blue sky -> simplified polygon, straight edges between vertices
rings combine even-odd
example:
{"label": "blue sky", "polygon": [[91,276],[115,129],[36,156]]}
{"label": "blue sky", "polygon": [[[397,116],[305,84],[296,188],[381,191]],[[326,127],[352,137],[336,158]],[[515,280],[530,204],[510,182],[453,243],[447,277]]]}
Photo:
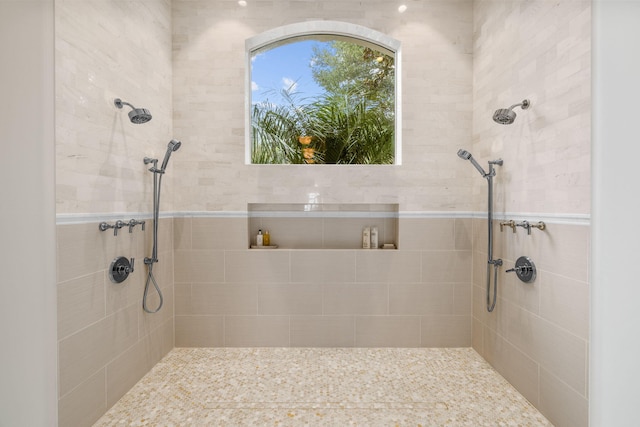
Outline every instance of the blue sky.
{"label": "blue sky", "polygon": [[313,81],[310,67],[310,63],[313,57],[312,46],[325,43],[313,40],[306,40],[283,45],[271,50],[264,51],[252,58],[252,103],[261,102],[268,98],[272,102],[277,101],[278,97],[268,91],[277,91],[295,84],[295,91],[303,98],[316,96],[325,91]]}

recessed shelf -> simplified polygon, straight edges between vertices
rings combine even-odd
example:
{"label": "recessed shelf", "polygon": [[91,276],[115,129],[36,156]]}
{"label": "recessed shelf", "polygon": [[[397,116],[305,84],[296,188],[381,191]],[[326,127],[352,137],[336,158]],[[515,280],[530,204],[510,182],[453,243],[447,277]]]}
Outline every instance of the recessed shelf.
{"label": "recessed shelf", "polygon": [[249,247],[256,244],[255,240],[259,229],[270,232],[271,243],[282,249],[362,249],[362,232],[365,227],[377,227],[379,235],[379,247],[388,242],[397,245],[399,204],[261,204],[248,204],[248,213]]}

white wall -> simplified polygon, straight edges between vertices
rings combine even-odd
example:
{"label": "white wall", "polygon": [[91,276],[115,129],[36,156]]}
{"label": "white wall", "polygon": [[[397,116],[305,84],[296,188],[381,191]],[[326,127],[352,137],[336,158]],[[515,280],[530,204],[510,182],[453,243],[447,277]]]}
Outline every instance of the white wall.
{"label": "white wall", "polygon": [[[468,165],[456,156],[457,149],[471,146],[472,62],[472,2],[468,0],[411,1],[405,14],[399,14],[395,3],[387,0],[251,1],[244,9],[232,0],[173,0],[173,82],[174,132],[185,143],[175,161],[175,206],[181,211],[245,211],[249,203],[399,203],[401,211],[470,211],[473,204],[467,194],[474,178]],[[353,165],[245,165],[245,57],[244,53],[245,39],[284,25],[317,20],[340,21],[363,26],[384,33],[402,43],[402,165],[387,166]]]}
{"label": "white wall", "polygon": [[[171,94],[171,11],[169,0],[110,1],[56,0],[55,16],[56,98],[56,214],[61,215],[87,213],[101,214],[110,213],[146,213],[152,210],[152,177],[143,161],[144,157],[162,158],[168,142],[173,138]],[[128,118],[129,106],[118,110],[114,105],[113,98],[119,98],[140,108],[150,109],[153,119],[145,124],[132,124]],[[162,210],[172,210],[173,161],[183,150],[170,161],[168,173],[163,179]]]}
{"label": "white wall", "polygon": [[2,134],[0,161],[0,221],[2,225],[0,253],[0,336],[3,345],[0,354],[0,426],[36,426],[55,425],[57,417],[56,380],[57,365],[56,330],[54,171],[54,137],[53,0],[1,0],[0,5],[0,86],[3,98],[0,107],[0,127]]}
{"label": "white wall", "polygon": [[[495,211],[499,213],[522,213],[577,214],[588,215],[590,211],[591,38],[591,0],[569,0],[553,1],[543,0],[511,1],[475,0],[474,5],[474,63],[473,154],[484,166],[487,160],[499,157],[504,160],[504,166],[498,167],[495,183]],[[526,98],[532,102],[528,110],[516,109],[517,118],[513,124],[506,126],[496,124],[491,118],[495,110],[519,103]],[[475,171],[468,167],[475,179],[475,211],[486,210],[486,184],[478,179]]]}
{"label": "white wall", "polygon": [[640,1],[596,0],[594,4],[593,122],[593,261],[591,359],[590,412],[592,426],[624,426],[637,425],[640,412],[638,401],[640,394],[640,291],[636,268],[640,254],[637,220],[640,209],[638,166],[640,148],[637,125],[638,121],[637,95],[640,91]]}

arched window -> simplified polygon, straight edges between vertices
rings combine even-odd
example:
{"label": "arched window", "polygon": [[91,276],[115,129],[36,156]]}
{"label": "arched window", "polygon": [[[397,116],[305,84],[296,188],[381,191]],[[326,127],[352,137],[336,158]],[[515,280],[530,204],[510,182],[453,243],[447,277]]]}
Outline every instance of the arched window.
{"label": "arched window", "polygon": [[249,164],[400,164],[400,114],[399,89],[400,43],[386,35],[358,25],[328,21],[312,21],[282,27],[266,32],[247,40],[247,136],[246,159]]}

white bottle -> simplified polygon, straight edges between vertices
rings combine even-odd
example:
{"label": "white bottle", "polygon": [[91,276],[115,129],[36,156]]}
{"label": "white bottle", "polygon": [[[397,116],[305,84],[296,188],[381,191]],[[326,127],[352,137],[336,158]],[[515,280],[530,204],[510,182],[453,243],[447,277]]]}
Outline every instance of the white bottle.
{"label": "white bottle", "polygon": [[256,239],[256,246],[263,246],[263,236],[262,231],[263,230],[259,229]]}
{"label": "white bottle", "polygon": [[371,228],[370,245],[371,249],[378,249],[378,228],[374,226],[374,227]]}
{"label": "white bottle", "polygon": [[365,249],[369,249],[371,244],[370,237],[370,231],[371,233],[370,227],[366,226],[363,230],[362,239],[362,248]]}

